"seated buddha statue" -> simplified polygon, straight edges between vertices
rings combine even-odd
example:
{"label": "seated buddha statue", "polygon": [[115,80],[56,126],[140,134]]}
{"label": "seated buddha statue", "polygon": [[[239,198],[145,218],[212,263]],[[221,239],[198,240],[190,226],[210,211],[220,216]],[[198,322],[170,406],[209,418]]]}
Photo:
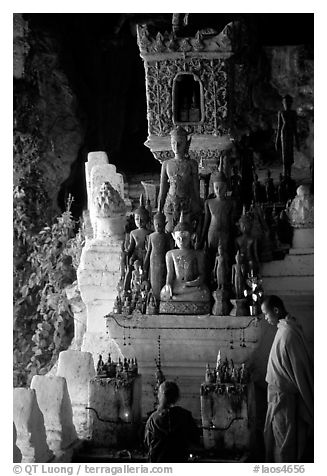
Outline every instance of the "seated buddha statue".
{"label": "seated buddha statue", "polygon": [[162,289],[160,295],[160,313],[185,314],[205,314],[210,312],[210,292],[204,281],[204,256],[203,251],[191,249],[191,231],[190,224],[184,221],[182,212],[179,223],[174,227],[173,237],[178,249],[171,250],[166,253],[166,263],[167,271],[166,284]]}

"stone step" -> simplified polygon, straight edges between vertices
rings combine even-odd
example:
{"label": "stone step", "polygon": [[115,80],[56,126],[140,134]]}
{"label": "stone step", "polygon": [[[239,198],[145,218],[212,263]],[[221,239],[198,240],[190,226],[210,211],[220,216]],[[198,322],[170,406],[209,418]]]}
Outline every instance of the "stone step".
{"label": "stone step", "polygon": [[263,286],[266,294],[285,294],[290,295],[313,294],[314,290],[314,278],[312,274],[307,276],[281,276],[271,277],[263,276]]}
{"label": "stone step", "polygon": [[314,254],[312,253],[308,254],[296,253],[297,250],[291,249],[289,254],[285,256],[284,260],[280,260],[268,262],[263,264],[262,269],[262,274],[264,281],[268,278],[275,277],[283,277],[296,276],[300,277],[313,276],[314,272]]}

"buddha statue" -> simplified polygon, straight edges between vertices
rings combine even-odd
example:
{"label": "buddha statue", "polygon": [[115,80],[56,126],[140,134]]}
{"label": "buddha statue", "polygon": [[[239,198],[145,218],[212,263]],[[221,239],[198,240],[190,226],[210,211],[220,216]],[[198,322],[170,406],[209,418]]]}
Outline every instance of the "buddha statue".
{"label": "buddha statue", "polygon": [[191,139],[188,139],[188,133],[181,127],[179,126],[171,132],[171,144],[175,157],[171,159],[166,160],[162,163],[158,204],[159,211],[164,213],[167,221],[166,226],[166,231],[171,233],[177,223],[181,213],[183,212],[185,220],[189,222],[200,213],[200,202],[199,187],[198,166],[196,160],[189,158],[188,151]]}
{"label": "buddha statue", "polygon": [[290,221],[291,225],[295,228],[312,228],[314,224],[314,198],[310,191],[310,187],[307,185],[300,185],[297,189],[297,195],[292,201],[288,209],[288,214]]}
{"label": "buddha statue", "polygon": [[140,266],[143,268],[146,251],[146,239],[150,233],[150,232],[146,227],[149,220],[149,216],[148,212],[142,204],[134,211],[134,217],[135,223],[137,228],[131,231],[129,237],[129,243],[127,249],[125,250],[128,261],[128,269],[125,277],[124,288],[125,290],[129,290],[130,286],[133,268],[133,265],[136,260],[140,260]]}
{"label": "buddha statue", "polygon": [[246,272],[247,274],[250,269],[250,264],[251,262],[253,267],[257,272],[259,269],[259,261],[257,249],[257,241],[253,237],[251,233],[252,229],[252,223],[250,217],[244,212],[239,220],[239,224],[241,235],[236,240],[236,247],[240,254],[244,256],[244,261]]}
{"label": "buddha statue", "polygon": [[162,289],[160,295],[160,313],[185,314],[205,314],[210,312],[210,293],[208,288],[204,282],[204,256],[203,251],[191,249],[191,227],[189,223],[185,221],[182,212],[180,222],[174,227],[173,237],[178,249],[168,251],[166,255],[166,263],[167,271],[166,284]]}
{"label": "buddha statue", "polygon": [[134,263],[134,268],[132,272],[131,283],[131,289],[133,293],[134,294],[138,295],[140,293],[143,280],[144,280],[143,271],[142,269],[140,260],[135,260]]}
{"label": "buddha statue", "polygon": [[229,282],[229,276],[230,272],[228,264],[228,257],[222,245],[219,243],[214,269],[214,274],[216,278],[217,284],[217,290],[228,288]]}
{"label": "buddha statue", "polygon": [[165,232],[165,216],[159,211],[153,218],[155,231],[148,236],[147,251],[144,263],[144,269],[147,277],[150,282],[153,295],[156,300],[159,300],[160,296],[160,292],[165,283],[166,277],[166,266],[165,257],[168,250],[172,248],[170,241],[170,237],[171,235]]}
{"label": "buddha statue", "polygon": [[242,254],[238,251],[235,258],[236,263],[232,267],[232,283],[235,294],[236,299],[240,299],[244,298],[244,291],[246,288],[246,275],[245,268],[243,260],[244,258]]}
{"label": "buddha statue", "polygon": [[215,197],[205,200],[205,216],[201,239],[201,247],[207,242],[208,253],[210,262],[213,264],[219,243],[227,253],[229,248],[233,222],[233,202],[226,197],[227,189],[227,183],[225,175],[223,172],[219,172],[212,176],[212,179]]}
{"label": "buddha statue", "polygon": [[275,146],[277,151],[281,150],[283,169],[283,174],[285,178],[291,178],[291,168],[294,161],[294,142],[298,151],[299,149],[299,142],[297,130],[297,112],[291,109],[293,101],[291,96],[287,94],[282,99],[283,110],[278,112],[278,125],[275,143]]}

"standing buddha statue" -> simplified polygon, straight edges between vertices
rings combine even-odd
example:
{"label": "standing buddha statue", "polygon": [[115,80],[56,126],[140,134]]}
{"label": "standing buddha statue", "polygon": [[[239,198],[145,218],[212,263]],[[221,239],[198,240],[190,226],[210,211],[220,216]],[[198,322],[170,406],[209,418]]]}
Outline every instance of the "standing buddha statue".
{"label": "standing buddha statue", "polygon": [[188,152],[191,140],[188,136],[188,133],[181,127],[179,126],[171,132],[171,144],[175,157],[171,159],[165,160],[162,164],[160,182],[160,187],[158,201],[158,209],[165,214],[167,222],[166,227],[166,232],[172,232],[179,219],[181,212],[183,212],[185,220],[189,222],[200,213],[200,199],[199,188],[198,165],[196,160],[189,158]]}

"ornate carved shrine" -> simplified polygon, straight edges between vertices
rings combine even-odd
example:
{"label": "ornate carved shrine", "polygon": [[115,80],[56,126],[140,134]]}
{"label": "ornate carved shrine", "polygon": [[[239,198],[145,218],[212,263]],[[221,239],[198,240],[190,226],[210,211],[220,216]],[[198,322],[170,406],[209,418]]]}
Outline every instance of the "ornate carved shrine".
{"label": "ornate carved shrine", "polygon": [[160,162],[172,157],[169,133],[175,126],[180,125],[192,134],[192,143],[189,154],[198,161],[203,169],[210,172],[217,168],[221,152],[231,149],[235,125],[233,121],[233,103],[239,103],[246,94],[239,94],[240,85],[233,86],[239,79],[239,64],[235,64],[234,58],[242,41],[244,46],[244,27],[238,22],[229,23],[220,34],[213,30],[201,30],[193,37],[176,36],[175,32],[151,35],[146,25],[137,27],[137,38],[141,56],[144,62],[146,77],[147,112],[148,124],[148,139],[145,144]]}

